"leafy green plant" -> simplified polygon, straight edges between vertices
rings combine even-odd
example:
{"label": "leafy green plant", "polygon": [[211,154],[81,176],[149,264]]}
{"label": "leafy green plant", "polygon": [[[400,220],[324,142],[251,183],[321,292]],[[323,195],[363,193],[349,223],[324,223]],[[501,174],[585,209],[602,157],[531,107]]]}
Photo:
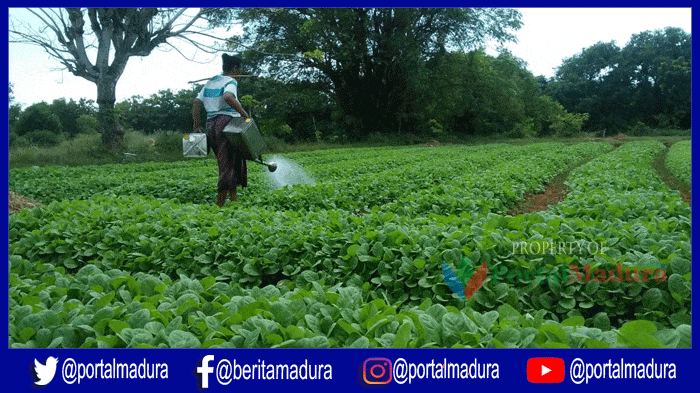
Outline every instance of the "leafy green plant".
{"label": "leafy green plant", "polygon": [[681,141],[674,144],[670,149],[666,158],[665,165],[671,172],[689,186],[691,186],[692,176],[691,171],[692,167],[691,162],[691,140]]}
{"label": "leafy green plant", "polygon": [[[664,147],[656,142],[634,142],[615,149],[607,143],[508,145],[351,149],[305,152],[288,155],[311,172],[318,183],[273,191],[266,187],[263,168],[250,165],[250,187],[240,192],[240,202],[220,209],[214,205],[216,167],[213,160],[68,168],[58,167],[13,169],[10,173],[10,188],[47,204],[9,217],[10,305],[10,347],[669,347],[690,346],[691,284],[690,207],[660,181],[649,165]],[[468,302],[451,293],[442,278],[442,262],[457,268],[464,255],[479,264],[487,261],[490,271],[532,272],[509,281],[492,275]],[[527,192],[537,192],[563,168],[591,160],[573,171],[567,181],[571,191],[566,199],[548,211],[512,216],[504,213]],[[569,281],[571,264],[611,271],[619,265],[626,269],[663,265],[667,280],[621,282]],[[606,244],[605,252],[587,255],[513,253],[515,243],[535,241]],[[565,279],[554,282],[545,278],[556,274]]]}

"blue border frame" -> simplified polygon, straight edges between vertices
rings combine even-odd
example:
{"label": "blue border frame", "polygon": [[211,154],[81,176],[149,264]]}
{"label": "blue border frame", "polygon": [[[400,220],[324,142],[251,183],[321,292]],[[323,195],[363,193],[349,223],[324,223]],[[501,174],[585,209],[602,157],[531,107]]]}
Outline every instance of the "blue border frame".
{"label": "blue border frame", "polygon": [[[596,380],[579,385],[596,389],[610,390],[614,389],[673,390],[691,386],[698,363],[698,349],[658,350],[607,349],[595,350],[571,349],[510,349],[493,350],[487,349],[469,351],[450,349],[386,349],[382,350],[358,349],[221,350],[201,349],[134,350],[102,349],[85,350],[75,349],[58,349],[14,350],[6,347],[1,349],[3,384],[7,391],[31,391],[35,389],[30,371],[35,358],[42,361],[49,356],[58,357],[61,363],[68,358],[84,363],[110,362],[114,357],[119,362],[131,362],[168,363],[168,380],[112,380],[108,381],[86,380],[79,384],[68,385],[56,377],[53,383],[44,387],[48,391],[90,391],[101,390],[122,392],[126,389],[188,391],[199,390],[196,369],[205,355],[215,355],[216,361],[225,358],[239,363],[258,364],[259,359],[269,363],[303,363],[305,359],[311,364],[331,364],[333,368],[333,381],[236,381],[225,387],[211,382],[209,390],[227,390],[260,386],[266,390],[279,389],[301,391],[333,389],[338,390],[355,390],[362,388],[396,390],[424,390],[434,388],[490,389],[503,390],[513,388],[523,391],[556,391],[575,386],[569,377],[569,367],[574,358],[581,358],[586,362],[619,362],[621,358],[626,362],[647,363],[654,359],[655,364],[676,363],[676,379],[668,380]],[[394,361],[403,357],[409,362],[447,361],[472,363],[476,359],[480,364],[497,362],[499,366],[499,379],[473,380],[420,380],[400,385],[394,381],[387,385],[362,385],[362,363],[370,357],[385,357]],[[563,384],[534,384],[527,381],[525,370],[530,357],[559,357],[564,359],[567,369]],[[330,5],[350,7],[361,6],[424,6],[428,4],[411,1],[364,1],[333,3],[309,0],[295,4],[326,7]],[[566,3],[566,7],[653,7],[659,4],[596,1]],[[473,2],[440,1],[429,6],[491,6],[516,7],[524,2]],[[550,1],[526,2],[528,7],[555,7],[563,4]],[[250,6],[290,6],[288,1],[261,1]],[[662,5],[666,7],[693,7],[690,1],[674,1]],[[31,2],[33,6],[51,6],[47,1]],[[167,6],[186,5],[180,1],[170,1]],[[226,2],[214,1],[211,6],[227,6]],[[2,269],[2,279],[8,283],[8,272]],[[8,324],[2,324],[2,332],[7,338]],[[137,5],[129,1],[116,4],[122,6]],[[3,181],[7,184],[7,170],[2,170]],[[8,222],[4,221],[3,232],[7,235]],[[698,294],[694,290],[692,298],[697,303]],[[8,252],[7,244],[2,243],[3,251]],[[692,150],[697,149],[697,143],[692,142]],[[8,49],[3,41],[3,50],[7,53]],[[698,16],[694,8],[691,17]],[[4,297],[8,299],[8,292],[3,291]],[[697,234],[691,238],[694,245]],[[693,173],[696,166],[693,158]],[[8,23],[6,17],[1,24]],[[9,78],[7,68],[4,75]],[[693,76],[693,86],[697,78]],[[6,143],[3,148],[8,153]]]}

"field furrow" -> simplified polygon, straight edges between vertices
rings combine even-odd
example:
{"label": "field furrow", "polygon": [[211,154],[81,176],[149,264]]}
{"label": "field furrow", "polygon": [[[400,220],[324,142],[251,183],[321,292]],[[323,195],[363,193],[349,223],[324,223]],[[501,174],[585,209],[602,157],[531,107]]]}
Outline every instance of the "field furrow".
{"label": "field furrow", "polygon": [[[628,143],[615,150],[607,143],[465,146],[328,150],[289,155],[315,178],[316,184],[271,190],[261,167],[249,163],[251,187],[240,193],[241,202],[221,208],[210,205],[215,194],[215,163],[211,160],[72,168],[30,168],[10,171],[10,189],[48,204],[12,215],[9,224],[10,296],[10,345],[14,347],[471,347],[688,347],[690,340],[690,207],[656,177],[649,164],[664,146],[654,142]],[[510,216],[504,214],[527,192],[537,192],[563,169],[588,160],[568,176],[569,197],[548,211]],[[446,285],[442,273],[446,265],[465,283],[473,268],[485,262],[489,268],[485,283],[469,301],[461,298]],[[640,279],[625,279],[636,270]]]}

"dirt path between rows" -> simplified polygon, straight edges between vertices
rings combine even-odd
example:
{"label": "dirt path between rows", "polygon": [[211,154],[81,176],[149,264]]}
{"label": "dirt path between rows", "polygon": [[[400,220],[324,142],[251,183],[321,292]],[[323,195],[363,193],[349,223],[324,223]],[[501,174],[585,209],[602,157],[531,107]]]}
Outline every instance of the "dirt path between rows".
{"label": "dirt path between rows", "polygon": [[[587,160],[572,166],[565,171],[559,174],[549,183],[545,186],[545,190],[541,193],[525,193],[522,198],[517,204],[507,211],[507,215],[515,216],[521,214],[549,210],[551,206],[556,204],[565,199],[568,195],[569,189],[564,182],[568,177],[572,170],[591,160]],[[683,200],[691,206],[691,188],[679,179],[668,170],[665,165],[665,160],[670,147],[668,146],[651,165],[656,171],[662,180],[672,189],[679,191]],[[610,142],[617,148],[624,143],[622,140],[611,140]]]}
{"label": "dirt path between rows", "polygon": [[[545,186],[545,190],[541,193],[532,193],[526,192],[518,203],[506,212],[507,215],[515,216],[521,214],[549,210],[551,205],[555,205],[566,198],[570,190],[565,183],[565,181],[573,170],[596,158],[597,157],[593,157],[588,160],[585,160],[571,166],[565,171],[557,175]],[[624,143],[624,138],[608,138],[607,142],[612,144],[615,150]]]}
{"label": "dirt path between rows", "polygon": [[659,176],[671,189],[679,191],[682,199],[690,205],[691,205],[691,187],[690,187],[670,172],[666,167],[665,163],[667,154],[668,154],[670,146],[666,145],[666,149],[662,152],[652,164],[652,166],[656,171]]}
{"label": "dirt path between rows", "polygon": [[587,162],[587,161],[573,166],[564,172],[556,175],[554,179],[545,186],[545,190],[541,193],[532,193],[526,192],[521,200],[505,214],[513,216],[528,213],[547,210],[552,206],[558,203],[567,197],[569,189],[564,182],[573,169]]}

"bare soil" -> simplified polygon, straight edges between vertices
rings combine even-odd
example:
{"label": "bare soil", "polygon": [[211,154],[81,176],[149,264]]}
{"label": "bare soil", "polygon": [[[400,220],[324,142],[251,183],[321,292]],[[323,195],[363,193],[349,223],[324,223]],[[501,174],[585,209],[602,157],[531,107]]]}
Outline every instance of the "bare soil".
{"label": "bare soil", "polygon": [[548,210],[551,205],[555,205],[567,197],[569,189],[564,182],[573,168],[557,175],[551,182],[546,185],[544,192],[540,193],[525,193],[522,199],[512,208],[506,214],[514,216],[521,214],[530,213],[540,211]]}
{"label": "bare soil", "polygon": [[[545,186],[545,190],[541,193],[525,193],[522,199],[505,214],[513,216],[528,213],[549,210],[552,205],[555,205],[566,198],[570,190],[564,182],[568,177],[571,171],[589,161],[585,160],[570,167],[565,171],[556,176]],[[625,134],[620,134],[614,137],[602,138],[596,138],[595,140],[611,143],[616,149],[623,144],[626,139]]]}
{"label": "bare soil", "polygon": [[672,189],[679,191],[682,199],[690,205],[691,205],[691,187],[689,186],[674,175],[665,166],[666,157],[670,147],[667,142],[667,147],[652,164],[652,166],[656,171],[661,179],[663,181]]}
{"label": "bare soil", "polygon": [[23,209],[28,208],[32,208],[43,205],[42,204],[29,198],[22,196],[11,191],[9,191],[9,216]]}
{"label": "bare soil", "polygon": [[441,146],[445,145],[434,139],[432,140],[427,142],[423,144],[423,146],[434,147]]}

